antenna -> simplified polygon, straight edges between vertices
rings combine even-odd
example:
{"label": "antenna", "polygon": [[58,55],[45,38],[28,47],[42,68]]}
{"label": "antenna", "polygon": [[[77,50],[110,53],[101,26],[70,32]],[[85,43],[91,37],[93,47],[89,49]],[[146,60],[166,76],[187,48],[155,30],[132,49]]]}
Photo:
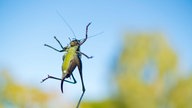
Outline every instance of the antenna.
{"label": "antenna", "polygon": [[69,36],[68,38],[70,41],[71,43],[71,40]]}
{"label": "antenna", "polygon": [[104,31],[103,31],[101,32],[100,32],[94,35],[87,37],[90,38],[100,35],[104,33]]}
{"label": "antenna", "polygon": [[[104,33],[104,31],[103,31],[101,32],[100,32],[94,35],[87,37],[90,38],[100,35]],[[82,40],[81,38],[80,40]]]}
{"label": "antenna", "polygon": [[76,36],[73,30],[70,25],[69,25],[65,19],[59,12],[58,10],[57,13],[61,18],[70,30],[73,34],[76,39]]}

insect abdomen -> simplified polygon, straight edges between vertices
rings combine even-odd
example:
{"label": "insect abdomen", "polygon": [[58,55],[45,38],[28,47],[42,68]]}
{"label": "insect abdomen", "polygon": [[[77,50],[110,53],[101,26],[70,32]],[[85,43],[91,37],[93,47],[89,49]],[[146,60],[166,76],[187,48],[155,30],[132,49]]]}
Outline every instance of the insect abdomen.
{"label": "insect abdomen", "polygon": [[73,46],[75,47],[70,47],[67,52],[64,59],[62,66],[62,70],[63,74],[70,74],[68,71],[69,68],[71,64],[71,62],[75,57],[76,55],[77,57],[76,51],[78,48],[78,46]]}

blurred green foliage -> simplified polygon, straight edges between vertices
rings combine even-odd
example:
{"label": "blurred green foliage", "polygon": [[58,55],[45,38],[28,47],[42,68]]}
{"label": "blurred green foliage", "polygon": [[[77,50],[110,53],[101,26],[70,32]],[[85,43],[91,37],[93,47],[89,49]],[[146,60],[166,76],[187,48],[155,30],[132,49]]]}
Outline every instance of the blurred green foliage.
{"label": "blurred green foliage", "polygon": [[42,91],[35,87],[28,86],[17,83],[11,76],[8,71],[4,70],[0,72],[0,108],[47,108],[47,107],[49,100],[54,97],[53,94],[49,94]]}
{"label": "blurred green foliage", "polygon": [[113,78],[117,85],[116,85],[118,89],[116,93],[108,99],[98,102],[85,102],[82,104],[82,108],[192,108],[192,102],[191,104],[192,96],[192,76],[185,77],[181,77],[179,73],[183,73],[178,67],[179,64],[177,55],[166,40],[161,34],[157,33],[133,33],[131,34],[126,34],[123,45],[123,49],[119,56],[119,58],[117,62],[117,66],[115,74],[114,73]]}

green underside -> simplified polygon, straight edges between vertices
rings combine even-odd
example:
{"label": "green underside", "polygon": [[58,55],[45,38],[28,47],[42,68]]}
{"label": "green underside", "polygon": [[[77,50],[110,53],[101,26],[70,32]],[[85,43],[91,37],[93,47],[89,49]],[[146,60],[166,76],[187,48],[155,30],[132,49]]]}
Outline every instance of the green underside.
{"label": "green underside", "polygon": [[78,48],[78,46],[73,46],[75,47],[70,47],[67,51],[66,56],[65,54],[65,58],[62,65],[62,72],[66,72],[67,74],[67,71],[70,65],[70,61],[73,60],[76,55],[76,52]]}

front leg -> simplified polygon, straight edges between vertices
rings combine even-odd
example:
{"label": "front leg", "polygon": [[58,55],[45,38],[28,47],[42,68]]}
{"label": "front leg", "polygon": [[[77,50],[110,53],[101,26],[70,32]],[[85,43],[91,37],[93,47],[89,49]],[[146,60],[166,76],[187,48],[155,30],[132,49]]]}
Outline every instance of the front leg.
{"label": "front leg", "polygon": [[93,58],[93,56],[89,56],[83,53],[84,52],[76,51],[78,53],[83,55],[87,58],[89,59]]}
{"label": "front leg", "polygon": [[84,38],[82,42],[80,42],[80,46],[87,40],[88,36],[88,27],[90,26],[91,22],[87,24],[89,25],[86,26],[86,30],[85,39]]}
{"label": "front leg", "polygon": [[64,47],[62,45],[58,39],[57,39],[55,35],[54,38],[59,44],[62,49],[63,50],[59,50],[47,44],[44,44],[44,46],[46,46],[58,52],[63,52],[67,50],[68,46]]}
{"label": "front leg", "polygon": [[65,50],[66,49],[59,50],[47,44],[44,44],[44,46],[46,46],[58,52],[64,52]]}

